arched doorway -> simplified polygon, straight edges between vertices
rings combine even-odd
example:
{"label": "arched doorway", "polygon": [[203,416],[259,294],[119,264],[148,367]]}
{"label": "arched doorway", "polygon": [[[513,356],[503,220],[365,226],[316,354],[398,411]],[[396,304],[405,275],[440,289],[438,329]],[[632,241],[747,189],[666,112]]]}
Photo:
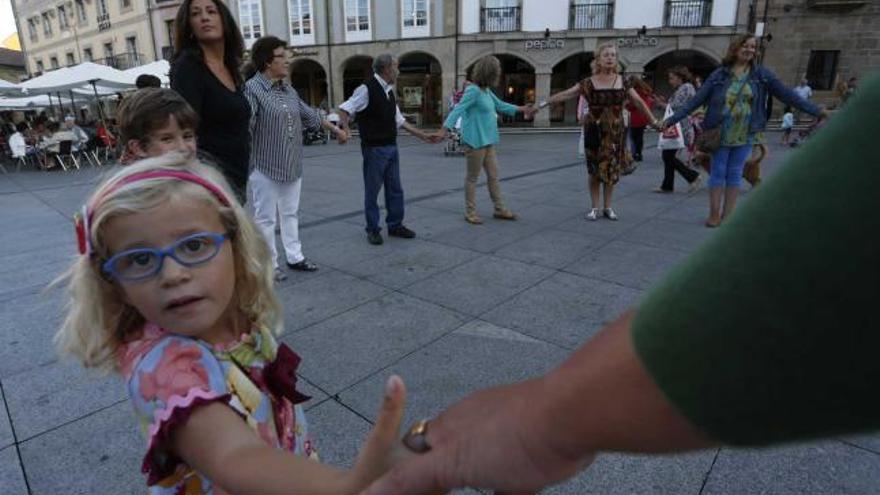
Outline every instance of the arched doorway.
{"label": "arched doorway", "polygon": [[327,80],[326,73],[320,64],[310,59],[293,60],[290,70],[290,75],[291,85],[297,92],[304,102],[311,106],[324,108],[327,111]]}
{"label": "arched doorway", "polygon": [[356,88],[369,78],[372,74],[372,66],[373,58],[368,56],[359,55],[350,58],[343,64],[343,101],[348,99],[353,93]]}
{"label": "arched doorway", "polygon": [[413,52],[399,57],[399,72],[397,90],[401,111],[415,121],[416,125],[439,124],[441,120],[442,96],[442,69],[438,60],[431,55],[423,52]]}
{"label": "arched doorway", "polygon": [[[566,89],[592,74],[590,64],[594,58],[592,52],[582,52],[570,56],[562,60],[553,67],[551,77],[551,95]],[[572,99],[560,104],[553,105],[550,109],[550,122],[568,125],[577,125],[577,99]]]}
{"label": "arched doorway", "polygon": [[[497,54],[494,56],[500,60],[502,71],[499,85],[494,89],[500,99],[515,105],[523,105],[535,102],[535,68],[526,61],[516,56],[504,54]],[[526,122],[521,113],[517,113],[515,117],[502,116],[502,125],[532,125],[531,121]],[[469,80],[474,63],[466,71]]]}
{"label": "arched doorway", "polygon": [[714,69],[718,67],[719,63],[703,53],[692,50],[676,50],[657,57],[645,65],[645,80],[661,95],[671,95],[672,90],[667,81],[668,69],[681,65],[687,67],[692,74],[705,80]]}

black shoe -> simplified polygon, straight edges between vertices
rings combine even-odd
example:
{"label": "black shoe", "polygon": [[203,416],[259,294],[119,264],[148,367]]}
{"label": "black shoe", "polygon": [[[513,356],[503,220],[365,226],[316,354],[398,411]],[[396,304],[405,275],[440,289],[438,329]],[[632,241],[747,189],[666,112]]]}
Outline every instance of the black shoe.
{"label": "black shoe", "polygon": [[382,245],[384,241],[379,230],[374,232],[368,232],[367,235],[368,242],[373,245]]}
{"label": "black shoe", "polygon": [[643,160],[643,158],[641,154],[637,154],[633,156],[633,159],[637,162],[642,162]]}
{"label": "black shoe", "polygon": [[318,266],[312,263],[309,259],[304,259],[297,263],[287,263],[288,267],[293,270],[307,272],[313,272],[318,270]]}
{"label": "black shoe", "polygon": [[402,225],[388,230],[388,235],[391,236],[408,239],[416,238],[416,233],[413,231]]}

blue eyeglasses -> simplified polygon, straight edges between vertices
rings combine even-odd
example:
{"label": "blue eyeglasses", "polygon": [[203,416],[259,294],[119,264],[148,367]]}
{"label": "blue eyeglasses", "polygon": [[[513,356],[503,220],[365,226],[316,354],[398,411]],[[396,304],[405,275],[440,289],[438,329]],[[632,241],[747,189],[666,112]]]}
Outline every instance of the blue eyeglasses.
{"label": "blue eyeglasses", "polygon": [[135,282],[145,280],[155,276],[161,271],[165,257],[170,257],[183,266],[192,267],[208,262],[218,254],[224,241],[229,239],[229,234],[223,233],[200,232],[183,237],[167,247],[159,249],[149,248],[139,248],[127,250],[114,255],[102,265],[103,272],[110,277],[119,281],[128,282]]}

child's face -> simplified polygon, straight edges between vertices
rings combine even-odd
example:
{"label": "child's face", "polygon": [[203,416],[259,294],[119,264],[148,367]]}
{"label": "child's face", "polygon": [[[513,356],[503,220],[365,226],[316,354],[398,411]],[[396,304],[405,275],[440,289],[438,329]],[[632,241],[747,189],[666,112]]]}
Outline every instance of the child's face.
{"label": "child's face", "polygon": [[[159,271],[154,277],[138,282],[117,282],[126,302],[138,310],[146,320],[176,333],[202,339],[214,343],[224,342],[236,337],[234,331],[238,312],[233,301],[236,279],[231,241],[226,240],[222,245],[218,254],[212,259],[200,265],[189,267],[180,264],[169,256],[165,257]],[[111,256],[125,250],[140,247],[165,248],[185,236],[200,232],[227,233],[215,208],[198,199],[174,198],[153,209],[114,218],[103,228]]]}
{"label": "child's face", "polygon": [[160,156],[169,152],[179,152],[190,157],[195,156],[197,147],[195,130],[188,128],[181,128],[178,122],[174,116],[170,115],[165,125],[151,133],[146,143],[135,140],[131,141],[132,150],[137,157],[143,158]]}

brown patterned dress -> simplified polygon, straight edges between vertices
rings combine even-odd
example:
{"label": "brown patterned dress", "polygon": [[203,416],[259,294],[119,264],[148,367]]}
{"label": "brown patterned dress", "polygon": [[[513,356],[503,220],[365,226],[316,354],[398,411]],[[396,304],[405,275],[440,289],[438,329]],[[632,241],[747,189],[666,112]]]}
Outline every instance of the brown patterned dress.
{"label": "brown patterned dress", "polygon": [[[589,110],[585,120],[585,148],[588,173],[593,176],[597,176],[602,183],[614,185],[619,181],[620,175],[631,172],[632,159],[626,144],[626,128],[623,116],[624,105],[627,101],[628,83],[624,80],[622,89],[598,89],[594,87],[592,79],[588,77],[581,82],[581,91],[588,103]],[[613,86],[617,85],[616,79]]]}

